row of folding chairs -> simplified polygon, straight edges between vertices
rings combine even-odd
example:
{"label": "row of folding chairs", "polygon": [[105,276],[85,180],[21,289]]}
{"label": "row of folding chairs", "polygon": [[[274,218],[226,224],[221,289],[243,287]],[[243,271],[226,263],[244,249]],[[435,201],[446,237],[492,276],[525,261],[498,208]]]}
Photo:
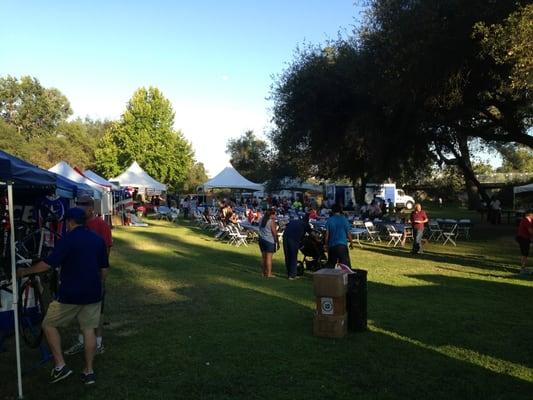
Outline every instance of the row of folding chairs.
{"label": "row of folding chairs", "polygon": [[254,238],[238,224],[229,223],[227,224],[222,221],[219,217],[213,216],[206,216],[201,213],[197,212],[193,215],[196,224],[203,229],[213,232],[214,236],[217,240],[224,241],[231,245],[234,245],[238,247],[242,245],[247,246],[249,240]]}

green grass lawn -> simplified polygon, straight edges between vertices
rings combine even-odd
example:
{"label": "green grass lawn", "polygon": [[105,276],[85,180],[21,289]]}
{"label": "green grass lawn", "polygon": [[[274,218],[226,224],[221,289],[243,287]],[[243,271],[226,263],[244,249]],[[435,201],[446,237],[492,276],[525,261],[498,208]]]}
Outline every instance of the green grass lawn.
{"label": "green grass lawn", "polygon": [[[152,220],[149,228],[118,228],[114,230],[115,245],[112,255],[113,270],[108,284],[106,353],[96,359],[97,383],[94,387],[84,388],[76,376],[52,387],[47,382],[50,364],[24,377],[26,399],[437,399],[533,399],[533,279],[517,277],[518,250],[513,240],[514,227],[476,224],[472,240],[459,242],[457,247],[428,244],[424,255],[413,258],[407,249],[392,249],[382,245],[365,245],[351,251],[353,265],[368,270],[368,332],[350,334],[344,339],[324,339],[311,336],[314,300],[310,276],[294,282],[284,279],[283,255],[276,253],[274,270],[280,277],[268,280],[261,278],[257,245],[236,248],[217,241],[191,224],[181,221],[177,225]],[[12,398],[16,391],[13,343],[10,339],[7,353],[0,353],[0,398]],[[77,373],[82,368],[82,355],[66,359]],[[38,358],[37,352],[24,350],[25,367]],[[71,329],[64,334],[65,346],[70,344],[75,330]]]}

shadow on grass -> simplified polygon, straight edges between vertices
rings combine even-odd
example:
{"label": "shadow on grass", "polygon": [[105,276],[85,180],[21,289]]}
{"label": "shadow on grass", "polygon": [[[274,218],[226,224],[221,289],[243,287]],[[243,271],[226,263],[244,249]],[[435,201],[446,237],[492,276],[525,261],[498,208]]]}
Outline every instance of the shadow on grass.
{"label": "shadow on grass", "polygon": [[[529,290],[515,286],[431,275],[410,275],[426,284],[419,286],[400,287],[369,282],[369,316],[372,321],[370,332],[350,335],[341,341],[316,338],[311,335],[313,295],[308,280],[290,282],[284,279],[264,280],[259,277],[259,255],[244,254],[232,247],[200,245],[186,242],[172,232],[138,231],[134,234],[139,240],[154,241],[168,248],[166,252],[140,250],[132,243],[117,238],[109,301],[109,316],[112,322],[125,321],[123,325],[113,326],[106,338],[107,352],[96,360],[98,384],[89,392],[73,379],[45,391],[48,370],[42,370],[26,380],[29,399],[75,398],[86,399],[135,399],[156,398],[219,399],[402,398],[448,398],[529,399],[533,384],[503,369],[495,373],[494,365],[474,356],[469,359],[468,351],[489,355],[490,361],[511,360],[531,366],[531,353],[517,354],[525,348],[512,349],[531,329],[530,323],[519,310],[505,313],[508,307],[515,307],[531,296]],[[0,393],[15,393],[12,358],[0,364]],[[459,360],[452,350],[439,352],[444,345],[452,345],[468,354]],[[517,322],[521,320],[528,324],[522,327],[523,335],[517,333]],[[72,358],[72,366],[79,370],[81,362],[80,358]]]}
{"label": "shadow on grass", "polygon": [[[525,364],[531,366],[533,357],[530,351],[517,351],[507,355],[507,350],[520,349],[528,343],[526,335],[527,327],[516,333],[516,322],[521,322],[524,310],[516,307],[522,304],[524,299],[530,298],[533,288],[512,284],[454,277],[433,275],[409,275],[410,277],[428,282],[427,285],[400,287],[369,282],[369,300],[371,317],[379,322],[407,323],[408,330],[401,333],[435,345],[450,344]],[[267,282],[259,280],[259,257],[234,252],[231,247],[223,248],[212,248],[186,243],[179,243],[165,235],[156,238],[157,242],[167,241],[186,248],[189,255],[182,258],[185,263],[196,263],[198,259],[211,260],[214,264],[215,270],[195,269],[190,273],[207,275],[209,271],[245,282],[249,285],[266,286]],[[284,281],[276,289],[292,296],[296,295],[312,301],[312,294],[309,287],[304,293],[299,285],[298,289]],[[456,257],[455,262],[473,262],[469,257]],[[442,261],[443,256],[434,256],[423,255],[429,259]],[[519,343],[513,345],[509,338],[520,337]],[[435,332],[435,327],[447,327],[441,332]],[[498,337],[499,344],[494,345],[494,337]],[[378,313],[385,310],[383,320]],[[404,319],[408,314],[413,320]],[[484,338],[491,345],[484,345]],[[498,325],[496,331],[493,325]],[[476,268],[481,264],[475,263]],[[395,327],[384,324],[390,328]]]}

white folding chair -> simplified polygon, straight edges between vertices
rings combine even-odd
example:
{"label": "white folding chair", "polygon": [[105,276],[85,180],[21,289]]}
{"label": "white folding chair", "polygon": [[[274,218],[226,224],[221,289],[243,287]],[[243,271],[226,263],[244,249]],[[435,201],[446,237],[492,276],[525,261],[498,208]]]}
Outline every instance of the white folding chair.
{"label": "white folding chair", "polygon": [[455,243],[456,235],[457,224],[453,224],[443,231],[443,235],[445,239],[443,243],[444,246],[448,242],[456,246],[456,241]]}
{"label": "white folding chair", "polygon": [[414,239],[413,232],[413,229],[411,225],[406,225],[404,229],[402,241],[402,246],[404,246],[407,239],[415,240]]}
{"label": "white folding chair", "polygon": [[396,231],[395,227],[392,225],[386,224],[385,226],[387,230],[390,239],[386,246],[390,246],[395,247],[402,243],[401,242],[403,234]]}
{"label": "white folding chair", "polygon": [[377,241],[381,242],[381,239],[379,235],[379,231],[375,228],[374,224],[370,221],[366,221],[364,225],[366,229],[368,238],[373,242]]}

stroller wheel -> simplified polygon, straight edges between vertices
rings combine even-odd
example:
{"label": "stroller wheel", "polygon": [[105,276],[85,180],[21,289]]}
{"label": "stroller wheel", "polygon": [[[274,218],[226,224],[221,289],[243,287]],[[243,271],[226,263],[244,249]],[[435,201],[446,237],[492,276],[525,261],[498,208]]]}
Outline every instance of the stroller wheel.
{"label": "stroller wheel", "polygon": [[307,270],[312,271],[316,271],[321,268],[319,262],[318,264],[317,260],[309,260],[305,262],[305,266]]}
{"label": "stroller wheel", "polygon": [[304,274],[304,266],[303,262],[299,261],[297,263],[297,276],[303,276]]}

